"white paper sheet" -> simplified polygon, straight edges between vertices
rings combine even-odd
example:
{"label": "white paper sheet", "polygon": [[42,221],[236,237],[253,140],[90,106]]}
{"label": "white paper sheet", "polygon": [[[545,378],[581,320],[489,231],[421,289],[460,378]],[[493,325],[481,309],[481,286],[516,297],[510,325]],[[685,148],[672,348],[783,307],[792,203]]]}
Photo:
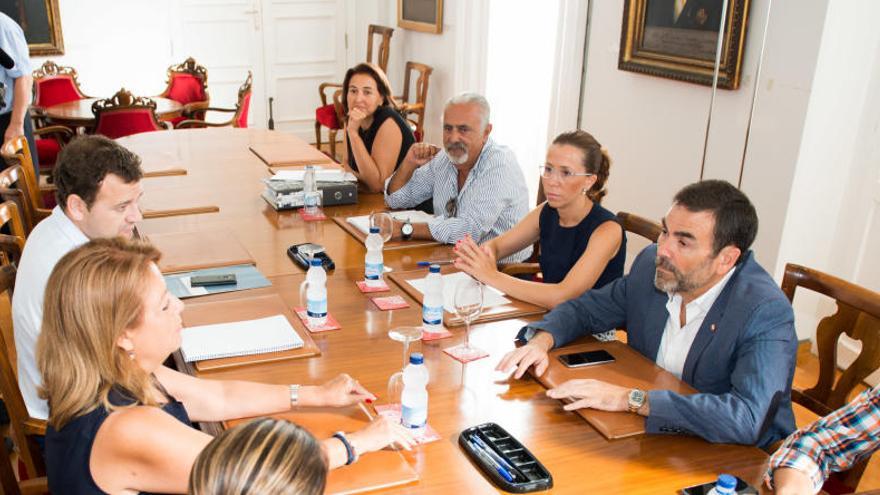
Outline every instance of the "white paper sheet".
{"label": "white paper sheet", "polygon": [[[470,276],[463,272],[457,272],[450,274],[442,275],[444,307],[445,311],[455,314],[454,296],[456,288],[458,284],[471,278]],[[483,308],[487,308],[510,303],[511,301],[505,297],[503,292],[488,286],[484,286],[484,301]],[[407,280],[407,282],[424,295],[425,283],[425,278]]]}
{"label": "white paper sheet", "polygon": [[[403,222],[408,219],[412,223],[426,223],[432,220],[434,216],[424,212],[416,210],[407,210],[403,211],[397,211],[389,212],[394,220]],[[354,226],[367,235],[369,232],[369,215],[364,215],[362,216],[348,217],[347,222]]]}
{"label": "white paper sheet", "polygon": [[284,315],[279,315],[258,319],[201,326],[185,328],[182,332],[182,340],[181,349],[184,359],[188,362],[234,356],[250,355],[287,350],[301,347],[305,344]]}

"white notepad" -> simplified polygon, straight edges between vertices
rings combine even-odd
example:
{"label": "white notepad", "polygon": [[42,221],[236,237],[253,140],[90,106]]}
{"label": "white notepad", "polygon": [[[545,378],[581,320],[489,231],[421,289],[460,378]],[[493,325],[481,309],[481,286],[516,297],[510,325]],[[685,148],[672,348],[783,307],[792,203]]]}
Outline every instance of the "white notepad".
{"label": "white notepad", "polygon": [[[393,219],[402,222],[408,220],[412,223],[427,223],[434,219],[433,215],[417,210],[406,210],[404,211],[395,211],[389,212]],[[362,216],[348,217],[347,222],[354,226],[363,233],[368,234],[370,225],[370,215],[364,215]]]}
{"label": "white notepad", "polygon": [[304,343],[284,315],[279,315],[258,319],[185,328],[182,333],[181,351],[185,361],[189,362],[290,350],[302,347]]}

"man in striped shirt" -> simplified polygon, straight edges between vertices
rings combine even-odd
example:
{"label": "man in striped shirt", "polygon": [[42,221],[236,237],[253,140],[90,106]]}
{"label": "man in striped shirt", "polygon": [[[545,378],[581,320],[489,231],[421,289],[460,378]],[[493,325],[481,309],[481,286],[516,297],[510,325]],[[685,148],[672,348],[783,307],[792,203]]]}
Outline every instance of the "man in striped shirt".
{"label": "man in striped shirt", "polygon": [[[443,123],[443,149],[431,144],[417,143],[411,147],[396,173],[386,182],[386,205],[393,209],[412,208],[429,199],[433,199],[435,218],[428,223],[412,224],[412,232],[401,232],[402,223],[396,221],[394,232],[397,237],[434,240],[452,244],[468,235],[480,244],[510,229],[528,213],[528,194],[523,174],[513,153],[509,148],[496,144],[489,136],[493,126],[489,122],[490,106],[482,95],[465,93],[449,99],[445,107]],[[500,261],[506,263],[524,261],[531,253],[531,246]]]}
{"label": "man in striped shirt", "polygon": [[880,392],[876,387],[860,394],[854,401],[810,425],[791,434],[771,458],[764,482],[778,494],[795,494],[818,493],[831,473],[848,470],[880,448]]}

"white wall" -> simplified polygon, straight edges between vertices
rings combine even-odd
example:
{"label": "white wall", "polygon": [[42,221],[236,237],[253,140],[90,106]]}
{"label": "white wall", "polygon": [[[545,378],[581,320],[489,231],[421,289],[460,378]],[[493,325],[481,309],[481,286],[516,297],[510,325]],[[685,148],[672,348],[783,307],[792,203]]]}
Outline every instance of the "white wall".
{"label": "white wall", "polygon": [[[592,3],[581,127],[590,132],[610,151],[613,163],[605,205],[613,211],[624,210],[655,219],[663,216],[676,190],[698,179],[712,88],[617,69],[623,8],[623,0]],[[759,95],[760,108],[755,112],[743,188],[755,204],[761,220],[761,227],[754,248],[758,259],[772,274],[777,259],[779,234],[784,220],[790,181],[798,155],[800,139],[818,48],[826,1],[775,0],[773,8]],[[767,17],[767,0],[750,2],[749,26],[740,88],[734,91],[718,90],[709,141],[704,178],[718,178],[737,183],[764,24]]]}

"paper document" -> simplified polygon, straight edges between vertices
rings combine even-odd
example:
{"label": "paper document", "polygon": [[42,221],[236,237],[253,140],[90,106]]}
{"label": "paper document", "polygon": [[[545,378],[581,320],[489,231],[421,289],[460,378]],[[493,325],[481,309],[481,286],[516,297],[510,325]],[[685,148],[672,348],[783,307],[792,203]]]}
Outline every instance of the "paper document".
{"label": "paper document", "polygon": [[[340,169],[322,169],[316,166],[315,175],[316,181],[321,182],[356,182],[357,178],[352,174]],[[305,175],[305,170],[299,169],[295,170],[279,170],[269,179],[275,181],[286,181],[303,182]]]}
{"label": "paper document", "polygon": [[[442,275],[444,308],[448,312],[456,315],[454,300],[455,291],[458,284],[471,278],[469,275],[463,272],[457,272],[450,274]],[[483,308],[487,308],[510,303],[511,301],[505,297],[503,292],[489,286],[485,286],[483,291],[484,299]],[[425,278],[420,278],[406,281],[412,286],[424,295],[425,283]]]}
{"label": "paper document", "polygon": [[181,352],[186,362],[190,362],[236,356],[241,356],[282,351],[303,347],[304,343],[284,315],[279,315],[258,319],[185,328],[182,332]]}
{"label": "paper document", "polygon": [[[394,211],[388,212],[394,220],[405,222],[408,218],[411,223],[426,223],[434,219],[433,215],[417,210],[406,210],[404,211]],[[370,218],[369,214],[362,216],[348,217],[347,222],[354,226],[363,233],[369,234]]]}

